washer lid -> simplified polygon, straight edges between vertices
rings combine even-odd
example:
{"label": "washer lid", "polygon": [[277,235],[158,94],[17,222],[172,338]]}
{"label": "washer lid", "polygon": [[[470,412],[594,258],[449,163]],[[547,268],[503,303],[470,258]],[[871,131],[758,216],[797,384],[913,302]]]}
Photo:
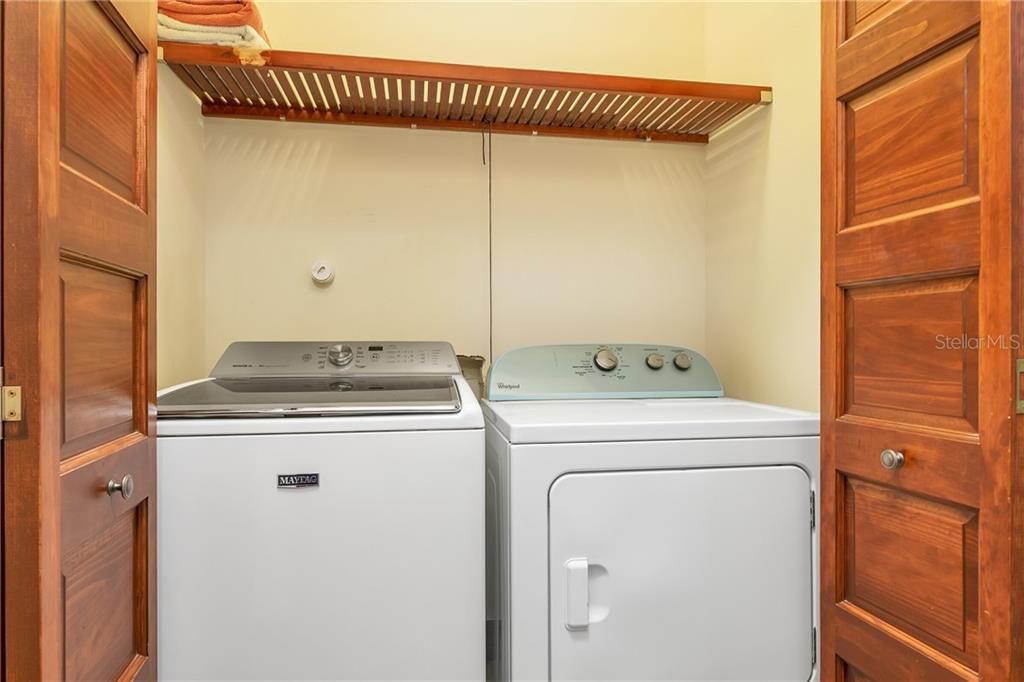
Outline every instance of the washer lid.
{"label": "washer lid", "polygon": [[512,443],[551,443],[749,438],[799,436],[818,436],[820,419],[817,414],[726,398],[698,399],[579,400],[483,402],[485,418]]}
{"label": "washer lid", "polygon": [[234,342],[226,349],[212,371],[208,380],[180,386],[158,394],[157,409],[159,418],[276,417],[458,413],[462,407],[454,379],[459,372],[457,359],[450,344],[439,342],[352,341],[348,342]]}
{"label": "washer lid", "polygon": [[220,377],[186,385],[163,394],[158,399],[159,418],[342,416],[346,415],[391,414],[456,413],[462,408],[459,394],[452,376],[418,376],[338,377]]}

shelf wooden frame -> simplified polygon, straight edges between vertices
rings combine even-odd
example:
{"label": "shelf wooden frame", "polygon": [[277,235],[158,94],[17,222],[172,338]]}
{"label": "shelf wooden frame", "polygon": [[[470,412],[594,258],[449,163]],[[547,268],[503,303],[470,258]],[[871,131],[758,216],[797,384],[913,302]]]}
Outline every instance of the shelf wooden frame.
{"label": "shelf wooden frame", "polygon": [[711,134],[753,109],[772,102],[771,87],[450,64],[405,60],[285,51],[246,49],[178,43],[160,43],[162,59],[201,102],[204,116],[419,128],[606,139],[634,139],[665,142],[706,143]]}

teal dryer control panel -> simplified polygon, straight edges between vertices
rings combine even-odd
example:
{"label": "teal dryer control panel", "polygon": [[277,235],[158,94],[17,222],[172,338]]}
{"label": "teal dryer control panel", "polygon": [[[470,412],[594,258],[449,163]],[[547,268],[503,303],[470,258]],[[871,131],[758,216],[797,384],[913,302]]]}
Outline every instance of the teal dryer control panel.
{"label": "teal dryer control panel", "polygon": [[492,401],[531,400],[642,398],[696,398],[723,397],[724,390],[715,370],[703,356],[692,350],[678,346],[631,344],[574,344],[525,347],[507,352],[495,361],[489,373],[487,398]]}

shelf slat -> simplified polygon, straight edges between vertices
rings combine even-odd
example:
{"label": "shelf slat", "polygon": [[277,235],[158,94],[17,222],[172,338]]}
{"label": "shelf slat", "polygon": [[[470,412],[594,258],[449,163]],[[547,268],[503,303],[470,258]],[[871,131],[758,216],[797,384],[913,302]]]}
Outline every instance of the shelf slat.
{"label": "shelf slat", "polygon": [[672,142],[706,142],[709,135],[748,111],[771,102],[772,92],[770,87],[505,68],[283,51],[267,51],[175,43],[161,43],[162,58],[181,81],[200,99],[205,116],[423,128],[607,139],[635,139]]}

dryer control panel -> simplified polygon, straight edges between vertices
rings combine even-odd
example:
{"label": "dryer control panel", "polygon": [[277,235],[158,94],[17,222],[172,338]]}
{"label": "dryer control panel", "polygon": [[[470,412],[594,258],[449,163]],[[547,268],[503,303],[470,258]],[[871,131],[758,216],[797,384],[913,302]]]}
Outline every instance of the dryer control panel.
{"label": "dryer control panel", "polygon": [[324,342],[235,342],[228,347],[211,372],[211,377],[309,376],[456,374],[461,370],[451,344],[443,342],[330,341]]}
{"label": "dryer control panel", "polygon": [[715,370],[703,356],[692,350],[678,346],[634,344],[540,345],[517,349],[504,354],[495,361],[488,376],[488,399],[494,401],[517,400],[723,397],[724,390]]}

